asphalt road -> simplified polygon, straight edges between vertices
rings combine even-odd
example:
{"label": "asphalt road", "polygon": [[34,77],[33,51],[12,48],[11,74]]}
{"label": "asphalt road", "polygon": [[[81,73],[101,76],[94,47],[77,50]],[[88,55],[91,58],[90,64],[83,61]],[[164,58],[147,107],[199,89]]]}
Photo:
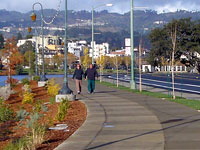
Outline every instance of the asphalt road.
{"label": "asphalt road", "polygon": [[[175,77],[175,90],[178,91],[186,92],[191,93],[200,94],[200,75],[198,74],[190,74],[185,73],[183,74],[176,74]],[[172,86],[172,81],[171,74],[152,74],[148,73],[150,74],[142,74],[142,83],[143,85],[147,85],[159,88],[171,90]],[[119,76],[119,80],[127,82],[130,82],[130,75],[126,75],[120,74]],[[139,83],[139,75],[137,74],[136,73],[135,78],[136,83]],[[116,75],[111,75],[113,76],[107,76],[105,77],[117,79],[116,78]]]}

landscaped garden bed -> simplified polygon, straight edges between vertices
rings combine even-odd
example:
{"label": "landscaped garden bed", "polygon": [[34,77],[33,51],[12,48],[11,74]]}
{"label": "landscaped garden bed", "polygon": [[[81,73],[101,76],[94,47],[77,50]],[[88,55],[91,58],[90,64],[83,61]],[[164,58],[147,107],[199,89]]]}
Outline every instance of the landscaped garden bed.
{"label": "landscaped garden bed", "polygon": [[[60,144],[76,131],[83,123],[85,120],[87,115],[87,111],[85,105],[79,101],[74,101],[70,102],[66,100],[60,103],[56,103],[53,94],[58,87],[52,84],[46,87],[37,87],[37,82],[32,81],[24,86],[22,83],[15,86],[13,89],[15,92],[10,96],[8,100],[0,102],[0,114],[4,117],[0,117],[0,149],[10,150],[14,147],[15,150],[22,147],[26,150],[27,149],[48,150],[52,150]],[[50,127],[54,127],[57,126],[61,126],[65,125],[67,128],[60,130],[50,130]],[[4,113],[3,116],[1,113]]]}

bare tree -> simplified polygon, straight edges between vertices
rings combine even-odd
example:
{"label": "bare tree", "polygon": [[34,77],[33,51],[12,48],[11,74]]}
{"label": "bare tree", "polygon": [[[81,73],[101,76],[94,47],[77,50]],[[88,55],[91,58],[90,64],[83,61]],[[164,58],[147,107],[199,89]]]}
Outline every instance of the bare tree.
{"label": "bare tree", "polygon": [[112,57],[111,60],[112,64],[116,67],[117,71],[117,88],[119,84],[118,75],[119,66],[121,63],[121,57],[119,56],[114,56],[116,57]]}
{"label": "bare tree", "polygon": [[125,56],[124,58],[124,62],[126,66],[127,70],[127,76],[128,74],[128,67],[130,66],[131,62],[131,57],[129,56]]}
{"label": "bare tree", "polygon": [[175,93],[174,78],[174,57],[176,46],[177,32],[177,26],[175,23],[174,29],[172,26],[171,31],[172,47],[173,45],[172,50],[172,60],[171,64],[172,68],[172,91],[173,99],[175,99]]}
{"label": "bare tree", "polygon": [[142,82],[141,69],[142,65],[141,67],[142,60],[141,62],[141,49],[142,39],[140,39],[139,46],[139,89],[141,93],[142,91]]}

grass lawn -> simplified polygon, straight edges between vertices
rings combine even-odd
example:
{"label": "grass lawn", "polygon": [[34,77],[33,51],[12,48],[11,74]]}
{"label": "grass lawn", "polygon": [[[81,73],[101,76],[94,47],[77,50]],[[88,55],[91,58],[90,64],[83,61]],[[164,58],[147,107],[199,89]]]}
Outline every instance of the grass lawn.
{"label": "grass lawn", "polygon": [[195,100],[187,99],[180,97],[176,97],[176,99],[172,99],[172,97],[170,97],[166,94],[153,92],[147,91],[138,92],[140,91],[138,90],[133,90],[127,87],[119,85],[119,87],[118,87],[114,84],[107,82],[101,82],[101,84],[98,80],[97,83],[110,87],[116,88],[122,90],[128,91],[131,92],[145,95],[158,98],[164,98],[166,100],[177,103],[182,104],[188,107],[192,108],[196,110],[200,110],[200,102],[199,100]]}

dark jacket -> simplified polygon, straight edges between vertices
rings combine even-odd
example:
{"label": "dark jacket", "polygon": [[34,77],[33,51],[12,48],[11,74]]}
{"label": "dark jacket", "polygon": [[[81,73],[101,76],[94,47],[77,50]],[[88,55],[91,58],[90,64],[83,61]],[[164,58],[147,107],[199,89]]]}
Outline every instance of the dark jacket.
{"label": "dark jacket", "polygon": [[75,77],[75,79],[82,80],[82,77],[84,74],[83,70],[80,68],[81,69],[76,69],[74,72],[73,76],[73,80]]}
{"label": "dark jacket", "polygon": [[91,68],[88,68],[85,73],[85,79],[86,77],[90,80],[95,80],[95,77],[98,77],[98,74],[95,68],[89,69]]}

